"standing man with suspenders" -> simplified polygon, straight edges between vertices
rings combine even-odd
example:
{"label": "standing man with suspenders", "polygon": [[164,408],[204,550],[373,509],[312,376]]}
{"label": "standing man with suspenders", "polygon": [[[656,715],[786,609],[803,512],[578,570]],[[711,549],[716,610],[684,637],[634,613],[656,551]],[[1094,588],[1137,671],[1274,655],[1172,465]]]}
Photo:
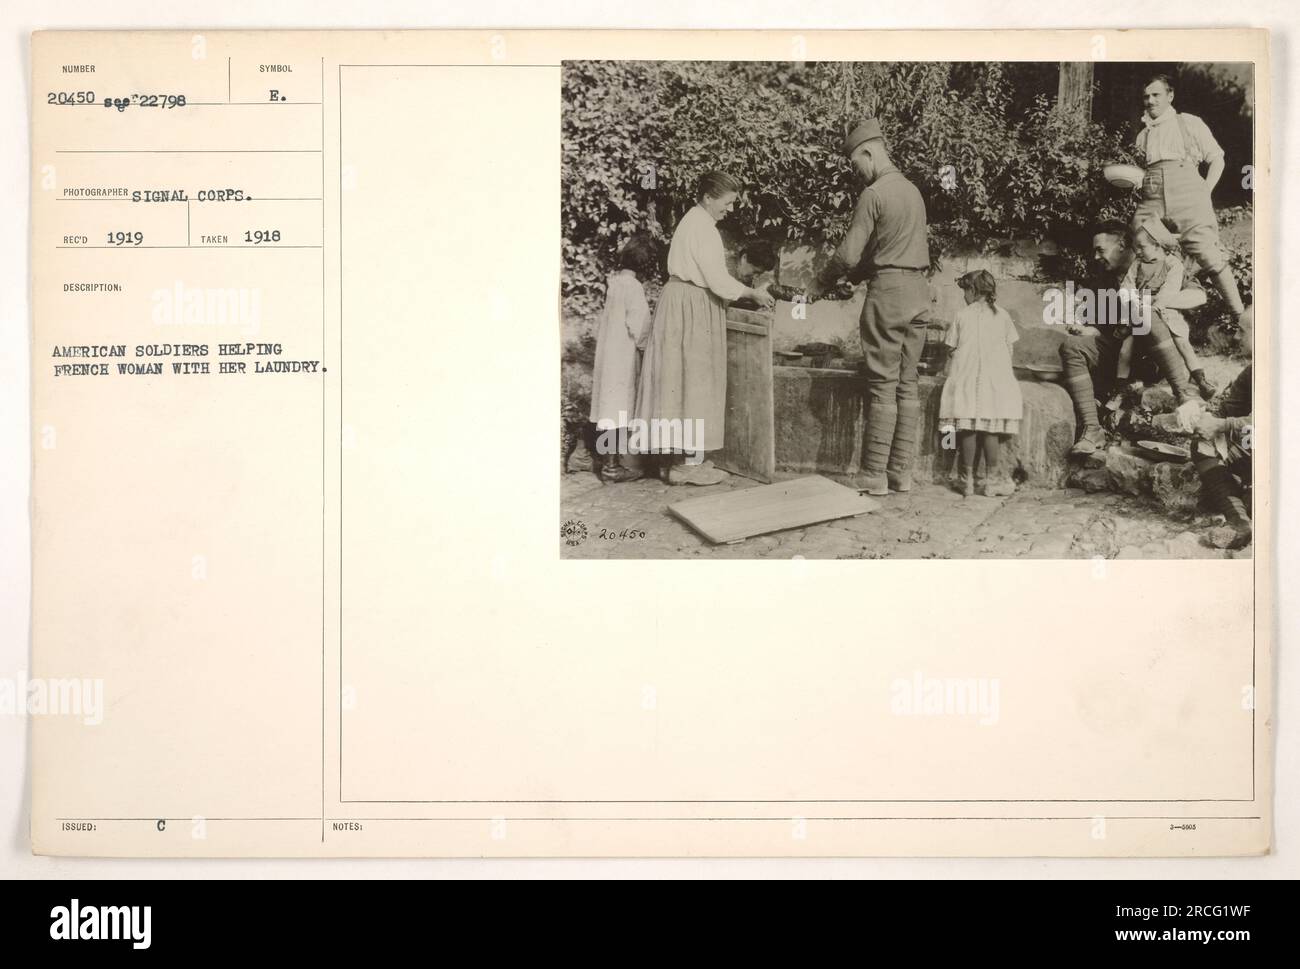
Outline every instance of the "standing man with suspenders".
{"label": "standing man with suspenders", "polygon": [[925,274],[930,267],[925,204],[919,191],[891,162],[878,120],[867,119],[857,124],[844,139],[843,150],[868,183],[857,201],[851,224],[830,262],[807,293],[810,299],[827,291],[843,275],[861,266],[870,282],[859,322],[867,373],[869,399],[861,469],[869,495],[910,491],[912,465],[920,432],[920,405],[918,391],[918,366],[930,313],[929,288]]}
{"label": "standing man with suspenders", "polygon": [[[1243,306],[1219,233],[1211,195],[1225,168],[1224,152],[1205,123],[1195,115],[1178,113],[1173,107],[1174,89],[1170,77],[1158,74],[1144,87],[1144,126],[1137,136],[1135,147],[1146,169],[1141,191],[1141,201],[1132,220],[1136,228],[1152,217],[1167,219],[1180,236],[1181,247],[1205,270],[1239,322],[1247,311]],[[1203,163],[1208,166],[1205,178],[1200,176],[1198,167]]]}

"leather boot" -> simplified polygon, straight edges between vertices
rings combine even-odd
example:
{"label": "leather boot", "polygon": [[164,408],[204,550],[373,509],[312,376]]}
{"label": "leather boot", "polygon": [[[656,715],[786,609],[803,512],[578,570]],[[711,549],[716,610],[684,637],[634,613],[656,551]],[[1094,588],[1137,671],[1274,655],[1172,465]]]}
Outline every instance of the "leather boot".
{"label": "leather boot", "polygon": [[910,491],[912,483],[911,473],[920,433],[920,402],[915,399],[899,402],[896,422],[887,467],[887,482],[890,490],[901,493]]}
{"label": "leather boot", "polygon": [[1217,386],[1209,379],[1205,373],[1204,369],[1198,369],[1191,372],[1191,381],[1199,392],[1202,399],[1208,401],[1213,399],[1218,390]]}
{"label": "leather boot", "polygon": [[1213,461],[1203,467],[1198,463],[1202,484],[1202,492],[1213,510],[1225,516],[1225,525],[1211,530],[1209,537],[1212,545],[1219,548],[1241,549],[1252,541],[1252,527],[1246,507],[1239,495],[1239,488],[1230,471],[1221,462]]}
{"label": "leather boot", "polygon": [[864,489],[869,495],[880,496],[888,495],[887,469],[898,416],[897,406],[872,402],[869,406],[865,435],[862,472],[866,480]]}

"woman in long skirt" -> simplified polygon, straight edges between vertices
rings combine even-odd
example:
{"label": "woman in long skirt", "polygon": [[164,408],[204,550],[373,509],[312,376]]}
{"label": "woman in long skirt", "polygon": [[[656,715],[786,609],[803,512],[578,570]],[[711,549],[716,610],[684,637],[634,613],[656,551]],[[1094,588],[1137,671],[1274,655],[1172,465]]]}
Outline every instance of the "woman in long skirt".
{"label": "woman in long skirt", "polygon": [[648,437],[640,449],[660,455],[660,474],[671,484],[714,484],[727,476],[703,457],[723,446],[726,397],[726,303],[746,297],[769,309],[775,301],[765,289],[752,289],[731,276],[726,267],[723,244],[716,224],[733,209],[741,184],[725,173],[711,172],[701,177],[696,204],[682,219],[673,234],[667,261],[669,277],[658,302],[643,363],[637,398],[637,416]]}

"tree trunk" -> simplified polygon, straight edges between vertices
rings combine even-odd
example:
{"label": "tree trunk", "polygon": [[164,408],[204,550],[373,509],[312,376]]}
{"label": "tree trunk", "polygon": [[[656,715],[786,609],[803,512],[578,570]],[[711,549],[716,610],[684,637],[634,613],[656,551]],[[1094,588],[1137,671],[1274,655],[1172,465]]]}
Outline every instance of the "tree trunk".
{"label": "tree trunk", "polygon": [[1064,113],[1075,116],[1085,123],[1091,121],[1092,111],[1092,88],[1094,73],[1094,66],[1092,62],[1061,62],[1059,72],[1059,78],[1057,108]]}

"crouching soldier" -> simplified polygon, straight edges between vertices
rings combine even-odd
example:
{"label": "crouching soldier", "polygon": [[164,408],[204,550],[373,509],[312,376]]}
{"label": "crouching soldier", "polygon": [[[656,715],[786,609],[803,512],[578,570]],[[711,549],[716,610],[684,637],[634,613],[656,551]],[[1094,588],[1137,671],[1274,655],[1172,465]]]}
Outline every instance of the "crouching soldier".
{"label": "crouching soldier", "polygon": [[[1249,498],[1252,481],[1253,428],[1252,423],[1252,364],[1246,366],[1211,404],[1196,426],[1193,460],[1202,482],[1202,492],[1214,510],[1224,515],[1227,524],[1210,532],[1210,543],[1219,548],[1240,549],[1252,541]],[[1253,346],[1252,321],[1248,316],[1241,330],[1243,344],[1248,350]]]}
{"label": "crouching soldier", "polygon": [[1194,458],[1195,467],[1202,481],[1202,493],[1214,511],[1224,515],[1227,524],[1210,532],[1210,543],[1218,548],[1241,549],[1252,541],[1249,496],[1252,480],[1252,439],[1251,408],[1252,366],[1248,365],[1212,405],[1213,413],[1208,413],[1198,422]]}

